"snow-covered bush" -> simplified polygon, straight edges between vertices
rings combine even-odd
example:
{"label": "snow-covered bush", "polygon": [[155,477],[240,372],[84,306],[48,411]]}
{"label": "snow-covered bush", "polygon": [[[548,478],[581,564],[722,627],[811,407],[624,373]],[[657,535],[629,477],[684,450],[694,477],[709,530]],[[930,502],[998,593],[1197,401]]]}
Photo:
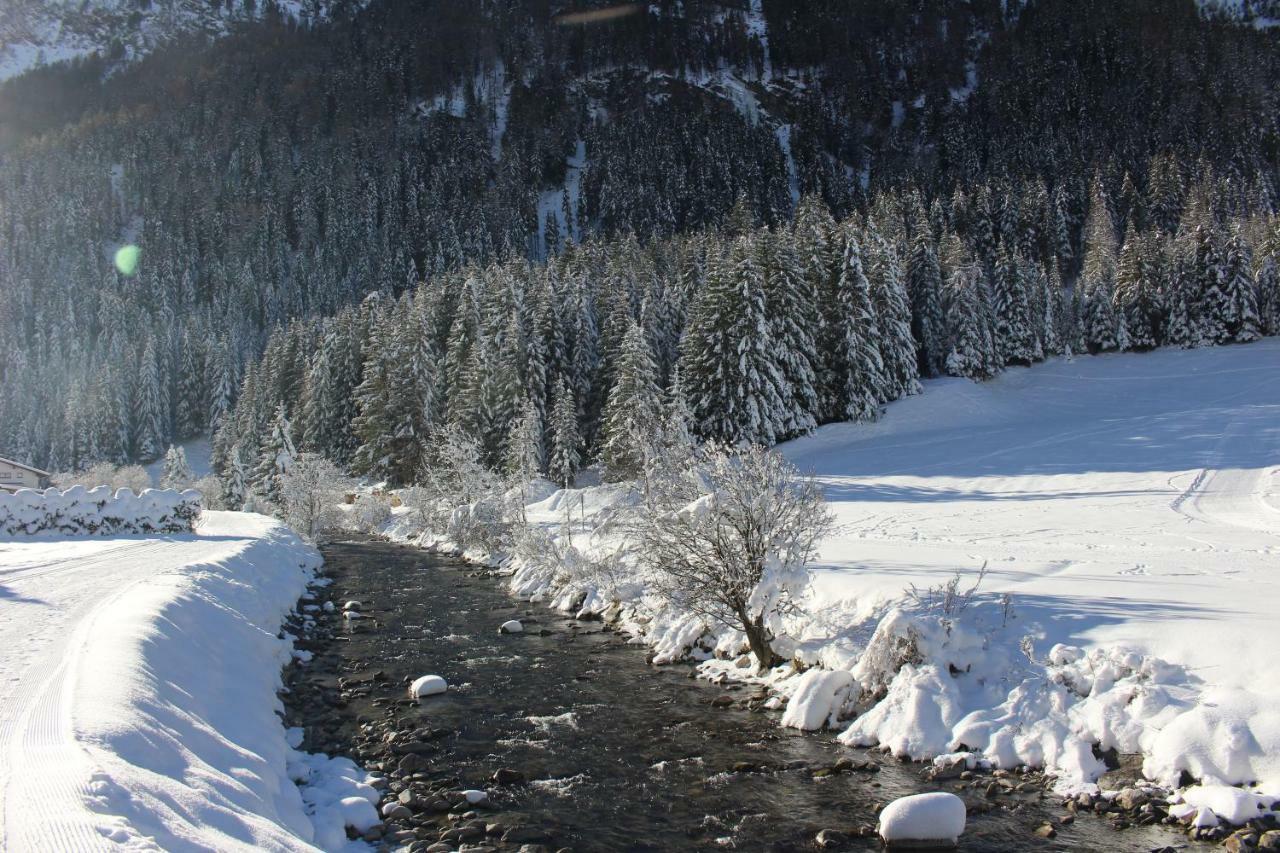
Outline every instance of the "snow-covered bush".
{"label": "snow-covered bush", "polygon": [[43,491],[21,490],[13,494],[0,494],[0,534],[12,536],[52,533],[68,536],[191,532],[201,511],[201,495],[198,491],[144,490],[138,495],[126,487],[115,492],[104,486],[92,489],[75,486],[63,491],[53,488]]}
{"label": "snow-covered bush", "polygon": [[290,527],[309,541],[313,541],[340,525],[341,513],[337,505],[349,482],[337,466],[318,455],[308,453],[300,456],[278,476],[283,519]]}
{"label": "snow-covered bush", "polygon": [[391,518],[391,508],[386,500],[368,493],[362,493],[357,496],[348,517],[348,527],[360,532],[376,532]]}
{"label": "snow-covered bush", "polygon": [[93,489],[104,486],[113,491],[126,488],[139,493],[151,487],[151,477],[143,467],[135,465],[122,466],[118,467],[108,462],[100,462],[82,471],[55,474],[51,478],[52,486],[65,490],[75,486],[81,486],[87,489]]}
{"label": "snow-covered bush", "polygon": [[211,510],[238,510],[239,506],[232,506],[228,504],[225,483],[216,475],[210,474],[195,481],[190,487],[201,493],[203,508]]}

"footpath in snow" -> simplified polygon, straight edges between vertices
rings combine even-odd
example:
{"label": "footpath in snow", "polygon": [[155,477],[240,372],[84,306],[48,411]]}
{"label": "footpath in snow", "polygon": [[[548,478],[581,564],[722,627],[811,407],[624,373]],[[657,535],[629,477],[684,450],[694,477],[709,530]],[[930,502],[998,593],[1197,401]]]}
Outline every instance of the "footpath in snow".
{"label": "footpath in snow", "polygon": [[[290,659],[291,642],[277,637],[283,619],[294,607],[320,562],[318,555],[279,523],[255,514],[205,512],[195,534],[94,538],[18,537],[0,542],[0,681],[5,699],[0,705],[0,848],[6,851],[128,849],[304,850],[347,843],[341,820],[327,806],[346,797],[362,799],[369,814],[378,796],[349,762],[305,755],[291,749],[277,714],[281,667]],[[301,790],[294,781],[315,771],[319,784]]]}
{"label": "footpath in snow", "polygon": [[[783,723],[800,728],[836,727],[847,744],[884,746],[900,756],[939,760],[941,766],[1046,766],[1058,776],[1060,790],[1090,792],[1105,767],[1097,752],[1138,755],[1149,782],[1171,790],[1196,779],[1207,786],[1185,791],[1170,813],[1209,811],[1238,824],[1280,796],[1280,681],[1274,677],[1280,620],[1280,341],[1271,339],[1246,346],[1077,358],[1010,371],[987,383],[948,379],[927,382],[924,394],[894,403],[877,424],[832,425],[779,450],[820,480],[841,527],[821,550],[798,613],[787,620],[774,648],[809,670],[787,664],[761,677],[788,707]],[[616,523],[637,496],[624,484],[536,493],[526,515],[554,538],[554,552],[514,558],[512,590],[573,612],[600,613],[654,648],[657,663],[692,653],[709,678],[753,678],[738,635],[666,607],[629,570]],[[961,572],[960,591],[969,589],[987,568],[970,606],[944,614],[940,596],[927,594]],[[1257,796],[1221,786],[1253,784]]]}

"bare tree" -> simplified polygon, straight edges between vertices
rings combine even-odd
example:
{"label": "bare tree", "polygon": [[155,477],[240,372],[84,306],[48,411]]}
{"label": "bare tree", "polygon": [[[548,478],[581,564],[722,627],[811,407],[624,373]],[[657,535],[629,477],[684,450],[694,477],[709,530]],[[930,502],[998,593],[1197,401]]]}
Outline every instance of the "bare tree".
{"label": "bare tree", "polygon": [[693,465],[680,474],[670,473],[654,488],[639,521],[638,540],[640,560],[653,575],[657,590],[672,602],[726,626],[743,631],[762,671],[777,661],[771,645],[778,619],[807,579],[806,565],[821,538],[831,530],[834,520],[814,479],[801,474],[779,455],[757,447],[734,449],[708,445],[697,450]]}
{"label": "bare tree", "polygon": [[315,454],[301,454],[290,468],[280,474],[281,508],[284,521],[295,531],[310,541],[337,525],[341,513],[337,506],[348,481],[336,465]]}

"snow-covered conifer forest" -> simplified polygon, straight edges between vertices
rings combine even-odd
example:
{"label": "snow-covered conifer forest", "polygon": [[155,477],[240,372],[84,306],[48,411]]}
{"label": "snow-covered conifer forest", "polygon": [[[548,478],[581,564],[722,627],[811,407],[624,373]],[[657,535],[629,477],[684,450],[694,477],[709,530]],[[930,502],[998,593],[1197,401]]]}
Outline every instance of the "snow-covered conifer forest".
{"label": "snow-covered conifer forest", "polygon": [[[914,390],[917,375],[986,376],[1057,353],[1200,346],[1276,332],[1278,60],[1273,29],[1200,14],[1192,2],[1002,4],[929,2],[908,13],[895,4],[660,4],[600,26],[563,25],[536,3],[387,2],[319,21],[274,13],[206,45],[195,35],[129,64],[98,57],[39,69],[0,87],[0,198],[0,396],[0,447],[50,471],[158,458],[174,440],[214,431],[223,475],[236,454],[250,480],[281,405],[295,446],[400,482],[412,478],[419,439],[441,423],[465,424],[481,436],[490,462],[501,459],[511,417],[529,400],[547,437],[560,381],[574,397],[582,462],[594,460],[628,327],[639,324],[663,395],[678,371],[699,435],[772,442],[831,420],[875,418],[878,404]],[[113,251],[126,243],[141,248],[132,276],[112,266]],[[741,345],[749,357],[730,366],[724,346]]]}

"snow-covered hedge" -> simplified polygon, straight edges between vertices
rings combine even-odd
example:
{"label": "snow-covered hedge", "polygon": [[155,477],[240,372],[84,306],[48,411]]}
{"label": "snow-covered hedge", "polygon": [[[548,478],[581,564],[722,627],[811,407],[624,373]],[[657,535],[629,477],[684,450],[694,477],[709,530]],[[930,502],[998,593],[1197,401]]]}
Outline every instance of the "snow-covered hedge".
{"label": "snow-covered hedge", "polygon": [[0,535],[13,536],[47,533],[76,536],[92,535],[171,533],[191,532],[201,511],[201,493],[194,490],[145,490],[138,494],[125,487],[114,492],[106,486],[91,489],[75,486],[64,491],[53,488],[44,491],[22,490],[12,494],[0,493]]}

